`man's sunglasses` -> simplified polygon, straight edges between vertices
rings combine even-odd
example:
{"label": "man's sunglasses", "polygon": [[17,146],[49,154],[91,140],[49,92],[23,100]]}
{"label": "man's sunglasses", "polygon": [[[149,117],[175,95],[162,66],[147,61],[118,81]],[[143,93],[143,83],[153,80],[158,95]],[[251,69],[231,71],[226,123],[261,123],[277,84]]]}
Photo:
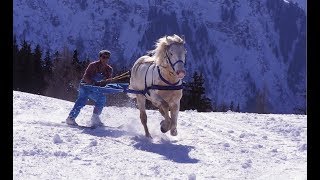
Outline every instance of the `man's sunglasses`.
{"label": "man's sunglasses", "polygon": [[106,59],[110,57],[111,56],[107,56],[103,55],[104,56],[100,56],[104,59]]}

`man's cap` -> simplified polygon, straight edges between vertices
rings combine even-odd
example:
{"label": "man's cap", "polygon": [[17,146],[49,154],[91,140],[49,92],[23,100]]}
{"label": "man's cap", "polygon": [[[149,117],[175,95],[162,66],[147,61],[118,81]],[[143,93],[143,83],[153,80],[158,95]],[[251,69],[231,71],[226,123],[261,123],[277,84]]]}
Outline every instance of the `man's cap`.
{"label": "man's cap", "polygon": [[111,55],[110,51],[106,50],[101,50],[99,53],[99,57],[100,57],[105,54],[106,55],[110,56]]}

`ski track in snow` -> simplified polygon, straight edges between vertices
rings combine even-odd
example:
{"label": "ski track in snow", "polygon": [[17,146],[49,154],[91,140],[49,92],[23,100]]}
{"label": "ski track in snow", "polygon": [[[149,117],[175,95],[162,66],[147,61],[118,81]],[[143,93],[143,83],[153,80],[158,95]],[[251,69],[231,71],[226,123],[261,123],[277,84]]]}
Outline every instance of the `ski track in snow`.
{"label": "ski track in snow", "polygon": [[[13,179],[307,179],[307,115],[262,114],[225,112],[199,113],[191,110],[180,112],[178,120],[178,136],[174,137],[160,132],[160,122],[163,118],[158,111],[147,110],[149,131],[154,139],[146,138],[139,117],[139,112],[136,108],[116,107],[105,107],[101,115],[103,122],[107,127],[98,128],[93,130],[70,127],[63,123],[74,103],[72,102],[14,91],[13,96]],[[86,125],[89,121],[93,107],[88,105],[81,110],[80,114],[76,120],[80,125]]]}

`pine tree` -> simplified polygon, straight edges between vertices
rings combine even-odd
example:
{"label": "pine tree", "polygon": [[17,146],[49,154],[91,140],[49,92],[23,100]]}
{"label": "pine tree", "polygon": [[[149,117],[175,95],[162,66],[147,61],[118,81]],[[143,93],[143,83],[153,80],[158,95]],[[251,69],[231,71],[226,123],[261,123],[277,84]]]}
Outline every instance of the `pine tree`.
{"label": "pine tree", "polygon": [[256,102],[256,112],[259,113],[267,113],[268,111],[268,103],[269,105],[267,97],[268,95],[268,90],[266,84],[264,84],[263,89],[259,90],[257,93],[255,98]]}
{"label": "pine tree", "polygon": [[212,107],[210,99],[206,97],[205,92],[204,83],[204,79],[202,73],[199,76],[197,72],[196,71],[192,77],[192,81],[188,83],[186,83],[184,92],[183,96],[181,100],[181,108],[182,110],[191,109],[197,110],[200,112],[212,111]]}
{"label": "pine tree", "polygon": [[17,57],[17,61],[15,71],[15,80],[16,90],[17,90],[25,92],[30,92],[29,89],[29,81],[30,83],[32,79],[31,76],[33,70],[31,56],[31,45],[26,42],[28,41],[24,40],[23,40],[21,44],[21,48],[18,52]]}
{"label": "pine tree", "polygon": [[42,52],[41,48],[39,44],[37,44],[35,48],[34,52],[32,55],[32,59],[33,69],[32,73],[31,82],[29,83],[31,87],[30,86],[30,90],[32,93],[39,94],[43,94],[43,90],[45,89],[46,84],[44,78],[43,64],[42,57]]}
{"label": "pine tree", "polygon": [[52,74],[53,66],[53,65],[50,55],[51,57],[50,53],[49,49],[48,49],[45,54],[44,62],[44,66],[43,68],[45,72],[45,74],[49,75]]}
{"label": "pine tree", "polygon": [[43,69],[44,73],[44,79],[46,83],[46,88],[51,83],[53,76],[52,78],[53,70],[53,64],[50,56],[50,52],[49,49],[48,49],[45,54],[44,63]]}
{"label": "pine tree", "polygon": [[[57,51],[53,54],[52,59],[52,65],[51,70],[52,68],[51,75],[47,76],[46,80],[48,84],[44,93],[45,96],[53,97],[58,98],[65,99],[60,97],[63,97],[61,96],[60,96],[58,88],[59,86],[59,82],[58,78],[59,70],[60,69],[59,65],[61,61],[61,57],[59,51]],[[46,53],[45,61],[49,59],[51,57],[49,56],[48,58]]]}
{"label": "pine tree", "polygon": [[46,91],[46,95],[49,96],[71,101],[74,101],[76,97],[78,92],[77,91],[78,85],[82,76],[75,67],[73,63],[73,58],[72,54],[67,47],[64,47],[64,48],[61,54],[57,51],[54,55],[53,66],[52,80],[49,85]]}
{"label": "pine tree", "polygon": [[79,60],[78,55],[78,51],[76,50],[73,51],[72,61],[72,65],[74,69],[74,73],[77,75],[74,75],[78,77],[82,75],[80,74],[83,74],[86,67],[84,65],[86,64],[84,64]]}
{"label": "pine tree", "polygon": [[298,107],[293,108],[293,109],[296,115],[297,114],[302,114],[307,115],[307,109],[306,105],[307,107],[306,102],[306,94],[301,94],[301,95],[304,99],[303,103],[298,105],[296,106]]}
{"label": "pine tree", "polygon": [[74,50],[73,54],[72,63],[75,64],[80,64],[80,62],[78,56],[78,51],[76,50]]}
{"label": "pine tree", "polygon": [[53,62],[59,61],[61,59],[59,51],[56,51],[53,56]]}
{"label": "pine tree", "polygon": [[236,112],[240,112],[240,109],[239,102],[236,109]]}
{"label": "pine tree", "polygon": [[234,104],[232,100],[230,104],[229,110],[233,111],[234,109]]}
{"label": "pine tree", "polygon": [[87,56],[86,59],[83,61],[81,61],[81,67],[84,71],[86,69],[90,62],[90,60]]}
{"label": "pine tree", "polygon": [[13,90],[18,90],[19,84],[18,85],[19,81],[19,76],[20,76],[18,71],[19,67],[19,61],[18,56],[19,50],[16,38],[16,35],[14,35],[13,42]]}
{"label": "pine tree", "polygon": [[228,107],[225,102],[222,102],[220,106],[220,111],[222,112],[226,112],[228,109]]}

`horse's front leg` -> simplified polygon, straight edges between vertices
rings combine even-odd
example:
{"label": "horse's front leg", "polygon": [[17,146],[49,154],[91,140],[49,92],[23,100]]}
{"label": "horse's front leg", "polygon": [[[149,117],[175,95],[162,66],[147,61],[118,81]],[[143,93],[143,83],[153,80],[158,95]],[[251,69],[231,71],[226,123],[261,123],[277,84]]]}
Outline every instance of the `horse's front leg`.
{"label": "horse's front leg", "polygon": [[170,131],[171,123],[171,119],[169,115],[169,104],[159,96],[157,95],[155,95],[152,100],[152,103],[157,107],[158,107],[161,114],[165,119],[166,120],[161,121],[160,126],[161,124],[161,128],[160,129],[162,133],[166,133],[169,129]]}
{"label": "horse's front leg", "polygon": [[161,110],[159,111],[162,111],[162,114],[165,119],[166,120],[161,121],[160,123],[161,127],[160,129],[162,133],[165,133],[170,129],[171,125],[171,119],[169,115],[169,107],[168,103],[164,101],[163,103],[162,101],[162,106],[160,108]]}
{"label": "horse's front leg", "polygon": [[143,126],[145,131],[145,135],[146,137],[150,137],[151,139],[151,136],[148,129],[147,124],[147,118],[145,106],[146,101],[145,97],[141,95],[137,95],[137,101],[138,107],[140,111],[140,116],[141,122]]}
{"label": "horse's front leg", "polygon": [[175,104],[170,107],[171,122],[171,126],[170,133],[172,136],[177,136],[177,128],[176,130],[177,124],[177,120],[180,107],[180,106],[179,102],[178,104]]}

